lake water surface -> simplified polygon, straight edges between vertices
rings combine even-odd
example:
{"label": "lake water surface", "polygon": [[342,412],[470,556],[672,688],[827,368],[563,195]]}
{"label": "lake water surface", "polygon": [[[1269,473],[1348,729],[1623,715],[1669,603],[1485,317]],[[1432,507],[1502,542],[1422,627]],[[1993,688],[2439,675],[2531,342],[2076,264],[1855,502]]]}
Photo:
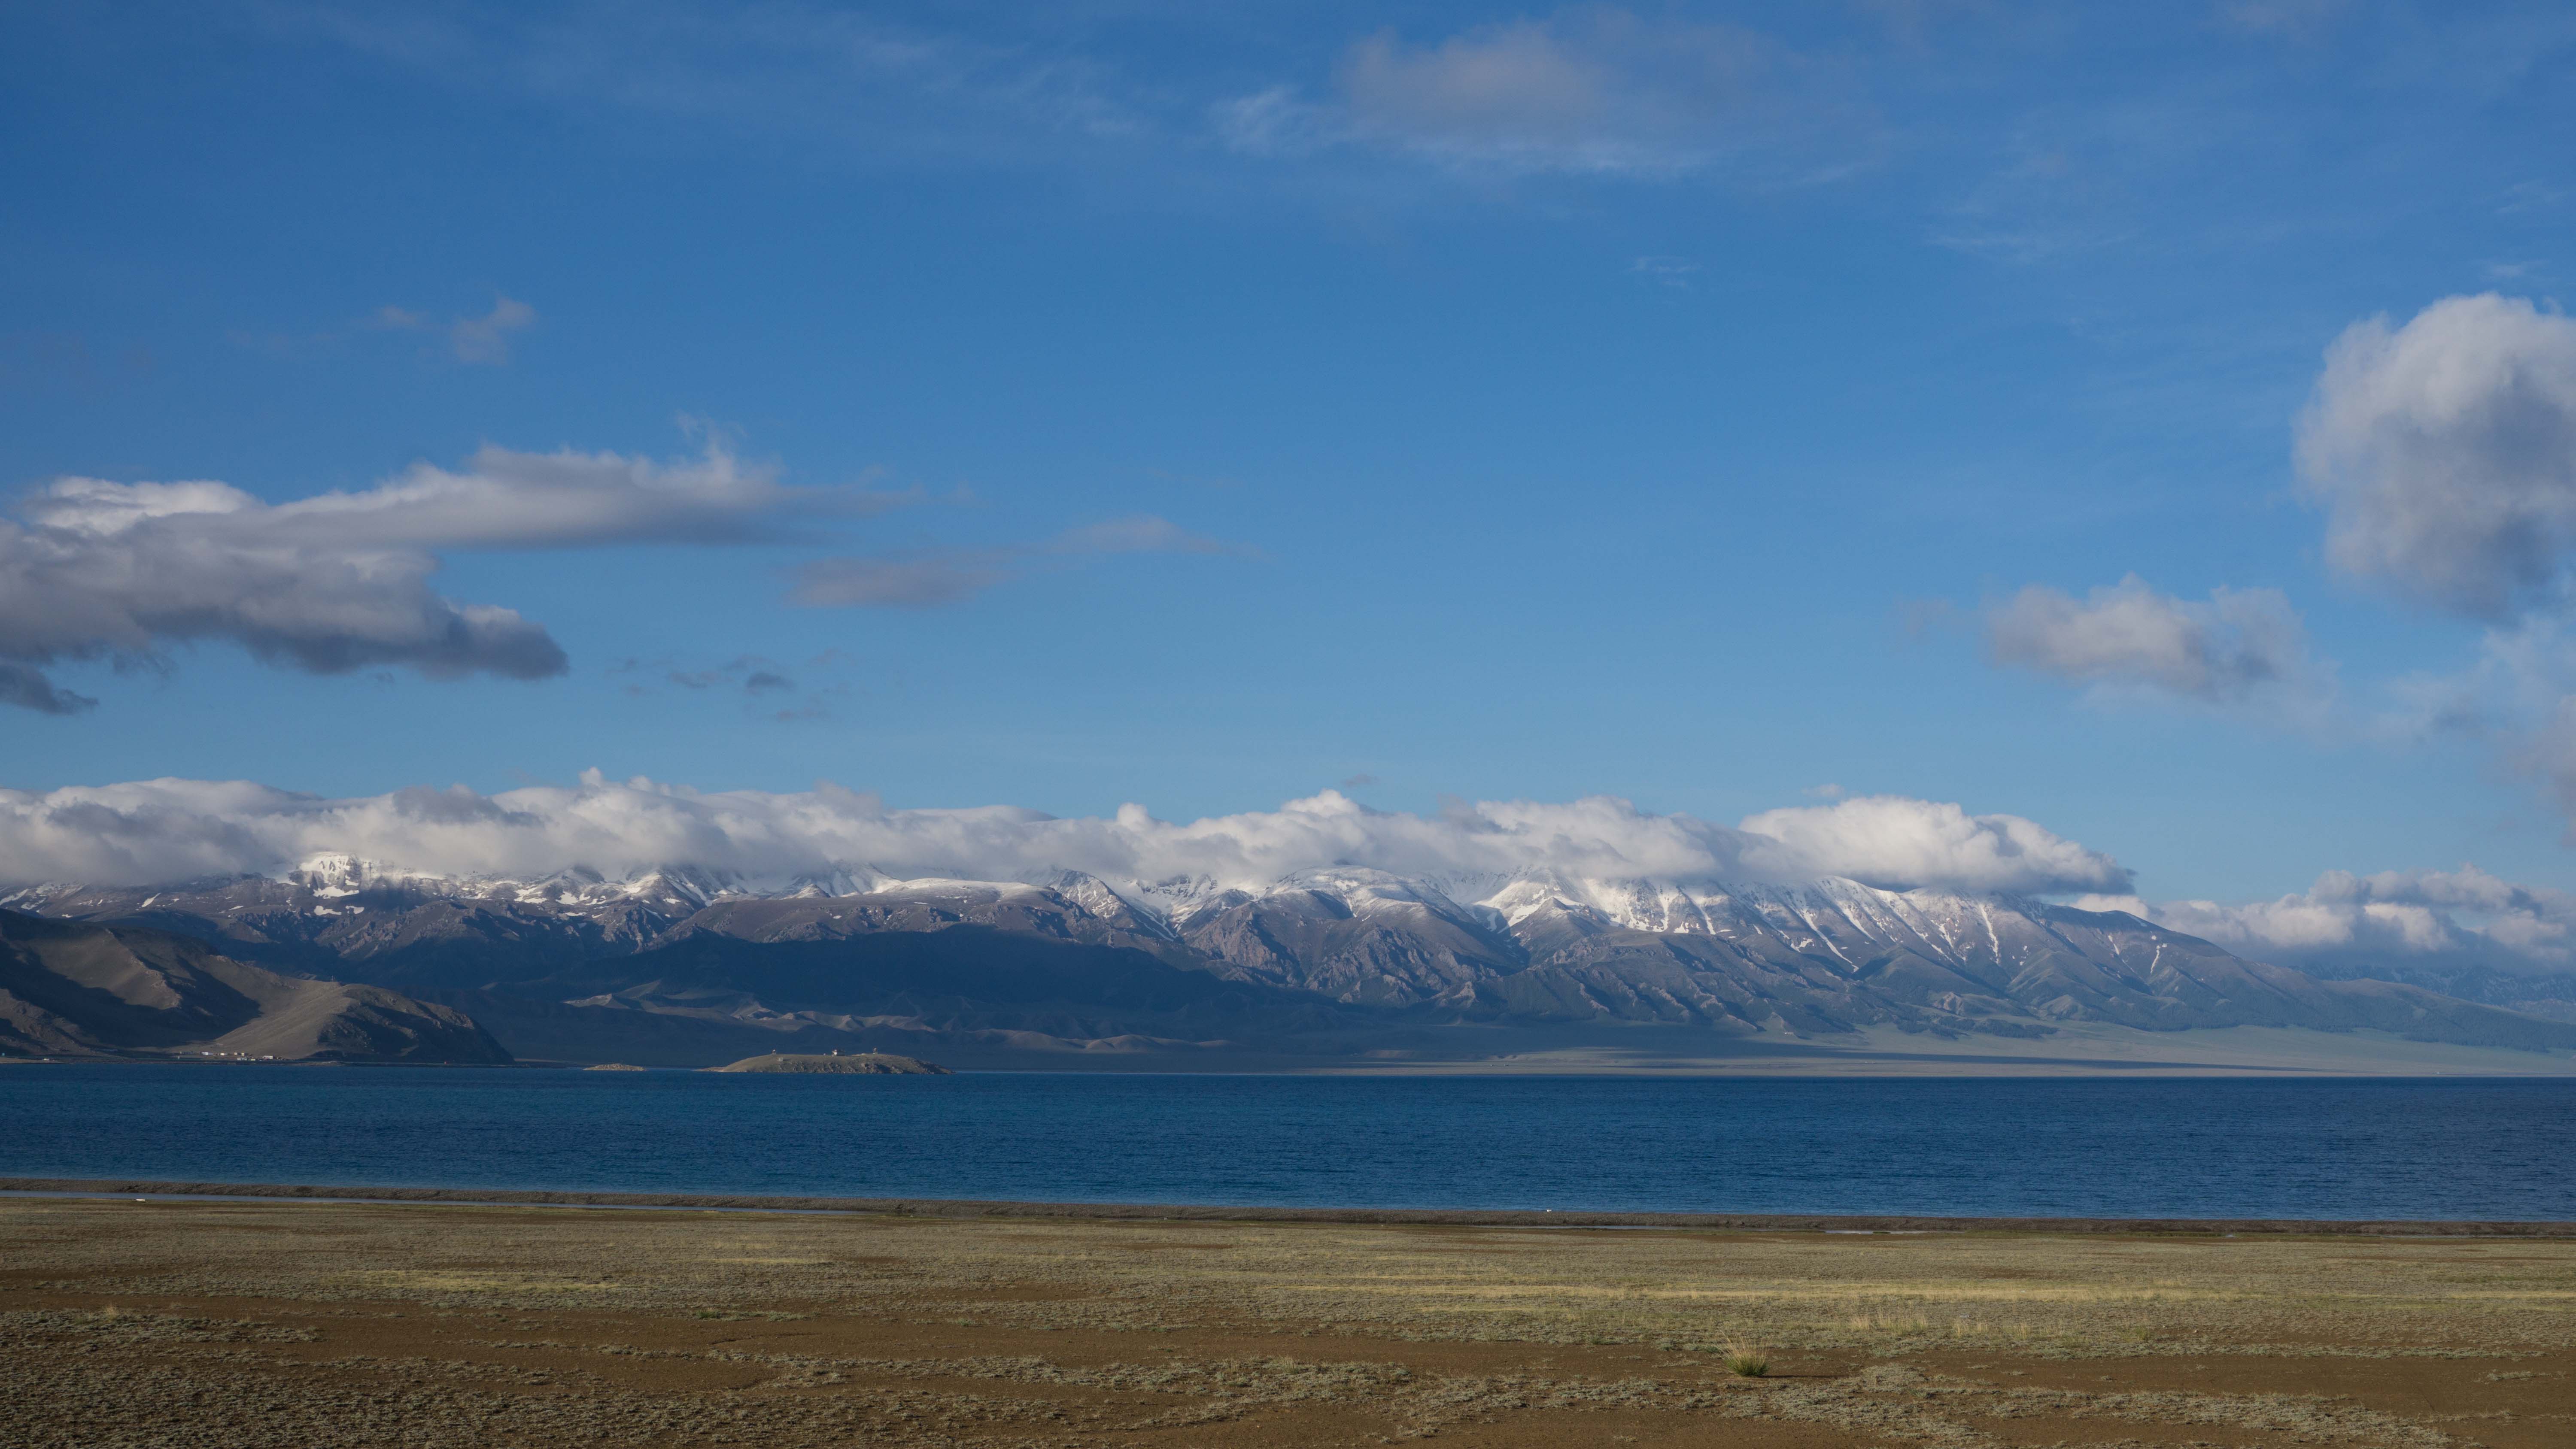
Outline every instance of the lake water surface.
{"label": "lake water surface", "polygon": [[29,1065],[0,1068],[0,1175],[445,1187],[1275,1205],[1896,1214],[2576,1220],[2576,1082],[2557,1080],[1942,1079],[1800,1080],[1479,1077],[1419,1078],[990,1073],[937,1077],[816,1077],[529,1070]]}

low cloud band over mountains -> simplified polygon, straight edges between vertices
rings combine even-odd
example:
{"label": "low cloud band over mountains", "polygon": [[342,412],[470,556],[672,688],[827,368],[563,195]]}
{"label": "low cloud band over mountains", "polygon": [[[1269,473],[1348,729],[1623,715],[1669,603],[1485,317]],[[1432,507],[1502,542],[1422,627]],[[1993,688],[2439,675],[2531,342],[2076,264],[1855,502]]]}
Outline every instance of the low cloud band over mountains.
{"label": "low cloud band over mountains", "polygon": [[167,779],[39,792],[0,790],[0,885],[154,886],[249,875],[279,876],[320,855],[365,859],[374,875],[536,881],[565,874],[613,882],[678,868],[768,894],[811,880],[829,890],[865,889],[871,880],[1043,881],[1072,870],[1119,882],[1189,881],[1254,889],[1303,871],[1350,866],[1453,882],[1537,873],[1577,879],[1796,884],[1841,877],[1884,889],[2068,897],[2085,909],[2126,911],[2250,956],[2315,967],[2474,962],[2502,969],[2566,971],[2576,960],[2576,900],[2477,871],[2331,873],[2302,894],[2242,904],[2143,900],[2118,860],[2024,818],[1891,795],[1760,812],[1734,825],[1644,811],[1621,798],[1460,803],[1434,815],[1378,811],[1331,790],[1269,810],[1173,823],[1133,803],[1106,817],[1060,818],[1024,808],[901,809],[828,782],[804,792],[705,792],[642,778],[612,782],[593,770],[576,783],[482,794],[457,785],[335,800],[251,783]]}
{"label": "low cloud band over mountains", "polygon": [[2112,859],[2013,815],[1971,815],[1956,805],[1885,796],[1769,811],[1731,827],[1678,814],[1652,815],[1619,798],[1462,803],[1436,815],[1376,811],[1331,790],[1266,811],[1170,823],[1131,803],[1112,816],[1065,819],[1015,807],[892,809],[873,796],[825,783],[806,793],[702,792],[640,778],[616,783],[592,770],[577,785],[480,794],[460,786],[334,800],[243,782],[160,780],[39,792],[0,790],[0,882],[147,885],[286,870],[317,854],[349,854],[396,873],[534,879],[571,871],[613,880],[678,866],[763,885],[840,875],[1015,880],[1070,870],[1122,880],[1200,879],[1258,885],[1303,870],[1352,865],[1418,876],[1499,876],[1540,869],[1577,877],[1794,883],[1839,876],[1886,888],[2049,894],[2126,891],[2131,874]]}

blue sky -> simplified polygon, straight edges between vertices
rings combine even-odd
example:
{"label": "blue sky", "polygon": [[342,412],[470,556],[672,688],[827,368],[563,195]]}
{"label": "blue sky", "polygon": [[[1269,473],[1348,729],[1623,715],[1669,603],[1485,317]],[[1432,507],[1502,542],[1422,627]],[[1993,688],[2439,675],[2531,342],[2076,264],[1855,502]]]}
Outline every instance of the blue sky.
{"label": "blue sky", "polygon": [[[391,649],[344,670],[236,624],[159,622],[142,634],[0,631],[66,710],[0,709],[6,785],[29,791],[176,775],[346,796],[456,781],[487,792],[599,770],[727,789],[795,790],[828,778],[906,806],[1006,803],[1087,816],[1138,800],[1166,819],[1261,808],[1332,786],[1385,810],[1605,793],[1722,821],[1847,790],[2026,816],[2133,867],[2143,895],[2246,899],[2302,889],[2320,872],[2478,865],[2535,885],[2572,885],[2556,759],[2558,519],[2547,459],[2509,479],[2543,558],[2517,603],[2479,604],[2390,521],[2390,490],[2453,469],[2356,412],[2347,472],[2293,456],[2331,344],[2368,318],[2433,347],[2436,303],[2493,292],[2531,311],[2460,313],[2458,346],[2551,373],[2576,203],[2576,16],[2557,6],[2260,2],[2078,8],[1883,0],[1878,3],[1545,9],[1434,6],[19,6],[0,25],[0,488],[217,480],[269,505],[557,449],[701,469],[710,452],[777,491],[659,530],[405,536],[439,597],[516,611],[566,662],[534,679]],[[2127,577],[2149,642],[2102,642]]]}

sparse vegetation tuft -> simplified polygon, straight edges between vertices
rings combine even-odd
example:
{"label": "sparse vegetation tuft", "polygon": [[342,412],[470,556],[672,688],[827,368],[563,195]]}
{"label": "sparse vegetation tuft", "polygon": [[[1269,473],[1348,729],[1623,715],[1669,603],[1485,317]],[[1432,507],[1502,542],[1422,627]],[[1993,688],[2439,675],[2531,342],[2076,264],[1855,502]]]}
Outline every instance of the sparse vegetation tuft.
{"label": "sparse vegetation tuft", "polygon": [[1769,1373],[1770,1362],[1766,1354],[1755,1348],[1731,1344],[1727,1347],[1723,1361],[1728,1370],[1741,1377],[1763,1377]]}

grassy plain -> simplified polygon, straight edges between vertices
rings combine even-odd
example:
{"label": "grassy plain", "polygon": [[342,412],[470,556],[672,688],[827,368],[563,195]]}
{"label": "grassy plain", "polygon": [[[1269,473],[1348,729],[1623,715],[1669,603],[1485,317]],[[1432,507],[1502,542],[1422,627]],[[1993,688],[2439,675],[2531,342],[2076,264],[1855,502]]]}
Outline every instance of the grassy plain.
{"label": "grassy plain", "polygon": [[[508,1207],[18,1198],[0,1200],[0,1439],[22,1449],[733,1445],[1365,1446],[1425,1439],[1471,1445],[1978,1446],[2079,1445],[2566,1446],[2576,1438],[2576,1241],[1930,1233],[1917,1235],[1274,1223],[979,1219]],[[1767,1362],[1760,1378],[1729,1371],[1728,1357]]]}

